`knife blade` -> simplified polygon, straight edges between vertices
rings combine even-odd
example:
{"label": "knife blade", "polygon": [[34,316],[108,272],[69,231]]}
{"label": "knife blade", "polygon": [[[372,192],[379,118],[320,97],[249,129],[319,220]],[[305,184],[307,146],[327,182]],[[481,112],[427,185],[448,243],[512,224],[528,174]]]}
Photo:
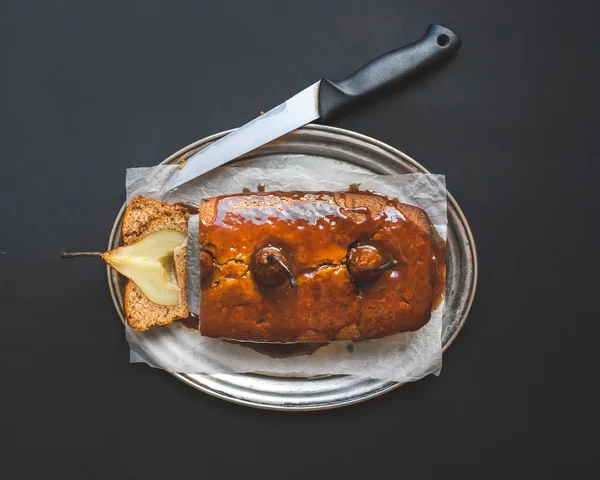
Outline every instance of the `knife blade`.
{"label": "knife blade", "polygon": [[345,79],[338,81],[333,81],[323,78],[279,105],[194,154],[175,172],[166,185],[166,190],[172,190],[279,137],[319,118],[325,120],[333,114],[362,99],[369,98],[372,94],[426,71],[431,67],[448,58],[461,47],[461,42],[458,36],[450,30],[440,25],[430,25],[423,37],[412,44],[390,51],[367,63]]}

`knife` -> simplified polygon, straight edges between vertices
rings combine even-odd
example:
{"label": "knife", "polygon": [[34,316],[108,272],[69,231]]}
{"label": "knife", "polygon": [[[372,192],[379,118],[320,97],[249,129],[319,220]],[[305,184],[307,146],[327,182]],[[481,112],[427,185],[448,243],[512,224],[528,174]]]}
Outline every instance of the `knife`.
{"label": "knife", "polygon": [[432,66],[449,57],[461,47],[461,41],[455,33],[441,25],[430,25],[422,38],[413,43],[381,55],[363,66],[343,80],[333,81],[323,78],[281,104],[204,148],[189,158],[174,174],[169,180],[166,187],[167,191],[172,190],[215,168],[239,157],[281,136],[317,119],[325,120],[349,105],[365,98],[376,92],[408,79],[427,70]]}

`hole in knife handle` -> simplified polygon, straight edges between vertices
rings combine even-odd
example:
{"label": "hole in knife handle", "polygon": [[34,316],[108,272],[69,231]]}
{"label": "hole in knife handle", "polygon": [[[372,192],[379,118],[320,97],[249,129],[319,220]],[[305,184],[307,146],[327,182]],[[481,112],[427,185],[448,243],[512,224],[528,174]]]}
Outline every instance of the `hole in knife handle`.
{"label": "hole in knife handle", "polygon": [[439,34],[436,39],[436,43],[441,47],[447,47],[450,42],[450,38],[445,34]]}

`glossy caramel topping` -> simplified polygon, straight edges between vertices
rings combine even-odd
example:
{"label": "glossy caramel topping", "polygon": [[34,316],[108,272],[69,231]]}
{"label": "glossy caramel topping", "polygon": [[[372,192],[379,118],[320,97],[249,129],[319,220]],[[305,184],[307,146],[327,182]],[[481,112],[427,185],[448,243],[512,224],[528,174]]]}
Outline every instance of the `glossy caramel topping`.
{"label": "glossy caramel topping", "polygon": [[367,206],[345,201],[348,194],[319,192],[306,194],[293,192],[219,197],[202,201],[200,209],[201,213],[200,243],[213,254],[217,263],[221,264],[234,259],[248,263],[254,252],[266,245],[272,245],[293,251],[295,260],[300,270],[309,270],[323,264],[341,264],[346,256],[348,245],[358,238],[367,238],[377,230],[384,220],[383,211],[372,214]]}
{"label": "glossy caramel topping", "polygon": [[366,192],[280,192],[225,196],[203,200],[200,206],[200,247],[215,259],[210,280],[202,283],[200,329],[204,335],[250,341],[283,342],[315,342],[342,339],[375,338],[398,332],[417,329],[428,322],[434,302],[434,286],[438,285],[443,263],[443,254],[433,240],[431,224],[424,211],[383,196]]}

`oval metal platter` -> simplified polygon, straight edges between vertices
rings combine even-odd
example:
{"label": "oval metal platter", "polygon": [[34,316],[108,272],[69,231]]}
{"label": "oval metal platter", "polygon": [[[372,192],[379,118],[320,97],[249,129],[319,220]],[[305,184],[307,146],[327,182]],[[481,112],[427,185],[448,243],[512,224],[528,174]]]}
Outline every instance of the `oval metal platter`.
{"label": "oval metal platter", "polygon": [[[219,398],[236,403],[259,408],[279,410],[319,410],[344,406],[367,400],[397,388],[401,384],[345,375],[324,375],[311,377],[266,375],[262,374],[223,374],[215,375],[170,373],[178,379],[199,390]],[[234,165],[263,166],[277,160],[292,162],[297,158],[311,157],[324,164],[334,164],[345,163],[359,171],[381,174],[414,173],[429,173],[424,167],[402,152],[372,138],[353,132],[328,126],[308,125],[262,147],[233,162]],[[447,349],[456,337],[464,324],[474,297],[477,279],[477,256],[471,231],[461,210],[452,196],[448,193],[447,279],[442,337],[443,351]],[[124,279],[111,269],[107,267],[109,288],[117,311],[123,323],[126,322],[123,306]],[[198,141],[171,155],[161,164],[176,164],[230,132],[222,132]],[[110,237],[108,248],[113,249],[121,243],[120,228],[124,205],[116,218]]]}

